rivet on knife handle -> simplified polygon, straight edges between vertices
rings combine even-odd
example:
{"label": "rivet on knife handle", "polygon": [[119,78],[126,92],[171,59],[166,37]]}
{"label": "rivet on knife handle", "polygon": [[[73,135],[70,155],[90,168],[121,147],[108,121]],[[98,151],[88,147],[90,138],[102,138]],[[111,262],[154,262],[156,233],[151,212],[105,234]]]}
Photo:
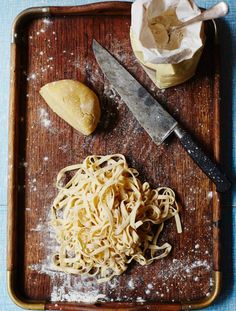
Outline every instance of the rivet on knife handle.
{"label": "rivet on knife handle", "polygon": [[186,132],[179,126],[177,126],[174,131],[177,136],[180,140],[183,146],[195,162],[203,171],[213,182],[216,186],[216,190],[219,192],[223,192],[227,191],[231,187],[231,183],[230,182],[224,173],[221,172],[216,163],[213,162],[201,149],[193,140],[190,135]]}

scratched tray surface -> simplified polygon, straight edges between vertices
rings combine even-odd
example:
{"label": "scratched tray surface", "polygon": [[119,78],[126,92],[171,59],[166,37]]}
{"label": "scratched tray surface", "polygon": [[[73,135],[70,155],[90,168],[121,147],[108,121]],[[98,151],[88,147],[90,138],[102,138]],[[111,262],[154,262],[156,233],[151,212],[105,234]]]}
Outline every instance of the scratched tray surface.
{"label": "scratched tray surface", "polygon": [[[209,296],[212,289],[213,253],[213,231],[212,214],[215,192],[212,184],[193,162],[173,136],[157,148],[129,111],[103,75],[96,62],[91,47],[93,37],[112,53],[198,140],[209,152],[213,153],[213,142],[217,144],[218,140],[214,127],[214,84],[215,78],[212,40],[209,38],[196,76],[185,84],[166,90],[160,90],[154,86],[133,56],[129,38],[130,15],[113,15],[108,13],[103,15],[92,14],[56,16],[33,18],[24,24],[17,38],[17,44],[21,45],[20,60],[20,105],[18,125],[19,144],[18,155],[18,233],[18,287],[25,296],[32,300],[91,302],[97,297],[107,301],[139,302],[143,301],[158,302],[193,301]],[[159,241],[160,245],[168,241],[173,247],[169,256],[148,266],[132,264],[124,274],[107,283],[98,285],[94,279],[77,276],[54,271],[51,262],[51,256],[57,249],[54,233],[48,224],[51,204],[57,193],[55,186],[56,175],[61,168],[80,162],[90,154],[110,154],[119,152],[126,156],[130,166],[139,170],[141,180],[149,182],[153,187],[168,186],[175,190],[181,209],[182,234],[177,234],[174,219],[167,222]],[[40,87],[49,82],[66,78],[82,81],[97,93],[100,99],[102,110],[101,122],[94,134],[85,137],[71,127],[50,110],[39,94]]]}

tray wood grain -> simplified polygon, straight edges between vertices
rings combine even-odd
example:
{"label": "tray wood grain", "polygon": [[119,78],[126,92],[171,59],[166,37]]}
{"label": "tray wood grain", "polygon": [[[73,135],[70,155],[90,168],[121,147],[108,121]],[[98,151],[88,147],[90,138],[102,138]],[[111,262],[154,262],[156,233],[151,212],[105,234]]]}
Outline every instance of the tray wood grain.
{"label": "tray wood grain", "polygon": [[[214,28],[210,22],[206,27],[207,41],[196,75],[189,81],[179,86],[162,91],[157,88],[147,76],[133,55],[129,38],[130,16],[130,3],[112,2],[75,7],[57,7],[30,9],[23,13],[15,22],[12,47],[10,118],[9,138],[8,237],[8,255],[9,291],[14,301],[20,305],[24,302],[24,307],[59,310],[91,310],[95,309],[126,310],[177,310],[208,305],[219,291],[219,243],[220,199],[214,185],[199,169],[183,149],[175,137],[171,137],[159,147],[154,144],[104,77],[95,60],[91,46],[93,37],[106,48],[167,108],[211,155],[214,159],[219,161],[220,151],[219,76],[217,51]],[[127,157],[129,164],[139,170],[141,180],[150,182],[153,187],[165,185],[174,189],[181,206],[181,219],[183,226],[183,234],[177,234],[174,221],[168,221],[160,240],[160,244],[167,240],[173,247],[171,255],[146,267],[132,265],[125,273],[110,284],[100,285],[88,285],[76,276],[66,277],[48,270],[49,257],[56,245],[48,224],[50,207],[56,194],[55,179],[59,170],[68,165],[80,162],[89,154],[110,154],[121,153]],[[102,111],[101,121],[94,134],[86,137],[75,130],[54,114],[39,95],[39,88],[45,84],[60,79],[74,79],[83,82],[96,92],[100,99]],[[73,302],[65,300],[73,300],[71,293],[73,288],[77,292],[105,294],[106,301],[93,304],[79,303],[76,294]]]}

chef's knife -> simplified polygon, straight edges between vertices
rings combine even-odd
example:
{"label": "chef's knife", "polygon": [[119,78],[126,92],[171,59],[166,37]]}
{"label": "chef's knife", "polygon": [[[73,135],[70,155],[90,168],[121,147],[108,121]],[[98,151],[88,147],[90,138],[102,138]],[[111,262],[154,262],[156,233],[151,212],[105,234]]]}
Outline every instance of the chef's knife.
{"label": "chef's knife", "polygon": [[230,188],[231,184],[225,174],[221,172],[216,163],[212,162],[209,158],[192,139],[190,135],[180,127],[178,123],[148,92],[116,59],[94,39],[93,42],[93,50],[97,61],[103,72],[122,99],[127,105],[140,124],[146,131],[152,139],[157,145],[161,144],[173,131],[179,139],[184,147],[192,158],[204,172],[215,184],[218,192],[225,192]]}

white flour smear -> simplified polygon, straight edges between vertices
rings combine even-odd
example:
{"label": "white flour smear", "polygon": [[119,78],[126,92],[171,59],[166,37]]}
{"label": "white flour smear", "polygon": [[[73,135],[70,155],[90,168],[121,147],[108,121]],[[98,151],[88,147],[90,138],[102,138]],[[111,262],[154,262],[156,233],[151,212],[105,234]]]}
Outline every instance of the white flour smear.
{"label": "white flour smear", "polygon": [[99,293],[97,286],[96,279],[89,277],[81,277],[81,282],[77,276],[61,272],[55,269],[52,264],[51,255],[58,250],[58,246],[55,240],[55,235],[49,225],[48,220],[44,223],[39,223],[36,227],[31,229],[31,232],[37,232],[41,237],[42,241],[47,241],[47,243],[43,243],[43,246],[47,255],[45,259],[40,263],[32,264],[29,269],[36,271],[41,274],[45,274],[50,276],[51,282],[51,301],[61,301],[76,302],[93,303],[97,301],[105,298],[105,295]]}
{"label": "white flour smear", "polygon": [[[58,270],[53,266],[51,258],[52,254],[58,251],[59,247],[55,239],[55,234],[49,224],[49,216],[46,221],[38,223],[36,227],[31,229],[32,234],[37,234],[40,238],[39,245],[44,248],[46,258],[40,262],[31,265],[29,269],[36,271],[41,274],[45,274],[50,277],[51,291],[51,301],[56,302],[62,301],[73,302],[93,303],[97,301],[112,301],[115,299],[110,297],[110,293],[116,293],[116,301],[128,301],[130,297],[140,303],[156,297],[160,301],[168,294],[176,282],[180,284],[180,294],[184,292],[183,284],[188,284],[187,279],[191,279],[196,284],[202,285],[200,275],[197,274],[199,270],[203,273],[210,273],[211,267],[207,260],[199,260],[197,255],[195,260],[191,260],[187,254],[179,259],[168,260],[165,266],[162,265],[162,269],[156,272],[152,279],[146,284],[141,282],[143,286],[140,283],[140,274],[132,275],[127,275],[126,281],[127,285],[124,293],[120,292],[120,286],[124,287],[124,283],[120,283],[120,277],[116,277],[107,283],[100,290],[95,277],[78,276],[71,274],[67,274]],[[215,284],[210,279],[209,289]],[[142,288],[142,294],[140,294],[140,285]],[[196,252],[196,244],[193,248]],[[168,281],[172,280],[173,284]],[[103,293],[106,292],[108,296]]]}

